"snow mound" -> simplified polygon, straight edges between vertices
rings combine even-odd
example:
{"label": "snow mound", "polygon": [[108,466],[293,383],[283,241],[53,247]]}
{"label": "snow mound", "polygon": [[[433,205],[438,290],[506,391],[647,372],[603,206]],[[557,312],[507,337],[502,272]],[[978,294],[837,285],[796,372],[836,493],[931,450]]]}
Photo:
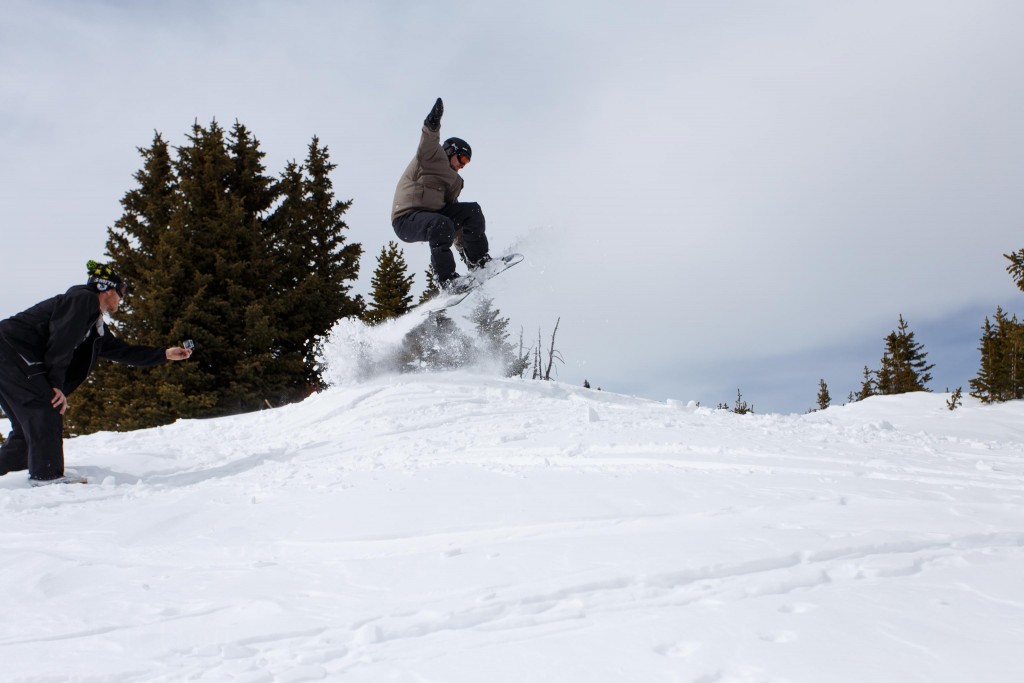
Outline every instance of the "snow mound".
{"label": "snow mound", "polygon": [[1024,674],[1017,654],[1024,603],[1024,403],[945,409],[943,395],[890,397],[806,415],[738,415],[674,401],[662,403],[552,383],[491,379],[462,372],[381,377],[338,386],[297,405],[224,419],[183,421],[158,429],[77,438],[66,443],[68,465],[90,479],[90,485],[29,489],[22,474],[0,477],[0,568],[7,587],[0,633],[5,681],[534,681],[909,682],[1016,681]]}

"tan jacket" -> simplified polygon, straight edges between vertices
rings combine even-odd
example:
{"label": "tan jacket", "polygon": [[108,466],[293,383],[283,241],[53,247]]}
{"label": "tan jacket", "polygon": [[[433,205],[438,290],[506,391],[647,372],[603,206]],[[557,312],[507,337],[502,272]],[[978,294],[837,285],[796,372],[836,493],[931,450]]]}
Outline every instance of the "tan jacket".
{"label": "tan jacket", "polygon": [[440,131],[430,131],[424,124],[416,155],[407,167],[399,181],[396,189],[391,217],[392,221],[401,216],[414,210],[437,211],[447,204],[457,200],[463,188],[463,179],[456,171],[452,169],[440,143]]}

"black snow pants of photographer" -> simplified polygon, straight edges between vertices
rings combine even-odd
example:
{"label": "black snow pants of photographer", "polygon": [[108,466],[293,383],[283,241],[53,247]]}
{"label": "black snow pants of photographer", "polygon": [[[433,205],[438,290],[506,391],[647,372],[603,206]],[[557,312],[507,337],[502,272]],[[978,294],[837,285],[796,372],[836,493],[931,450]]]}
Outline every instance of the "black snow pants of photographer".
{"label": "black snow pants of photographer", "polygon": [[11,423],[12,428],[5,443],[0,448],[0,475],[28,469],[31,477],[38,479],[50,479],[62,476],[64,469],[63,440],[63,416],[50,404],[54,394],[43,375],[30,378],[7,356],[11,351],[0,348],[0,407]]}

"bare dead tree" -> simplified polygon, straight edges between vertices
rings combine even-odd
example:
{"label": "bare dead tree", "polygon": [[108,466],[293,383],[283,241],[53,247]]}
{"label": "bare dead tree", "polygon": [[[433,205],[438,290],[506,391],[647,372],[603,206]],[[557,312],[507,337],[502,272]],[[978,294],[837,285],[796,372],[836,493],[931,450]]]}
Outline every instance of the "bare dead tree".
{"label": "bare dead tree", "polygon": [[538,329],[538,343],[534,350],[534,359],[532,377],[533,380],[537,380],[541,378],[541,354],[542,342],[540,329]]}
{"label": "bare dead tree", "polygon": [[551,337],[551,344],[548,353],[547,365],[544,374],[544,380],[551,380],[551,373],[554,361],[557,361],[564,364],[564,359],[559,351],[555,349],[555,340],[560,322],[560,318],[558,318]]}
{"label": "bare dead tree", "polygon": [[[533,348],[525,348],[524,339],[524,331],[521,326],[519,341],[519,349],[517,357],[522,363],[521,370],[517,376],[522,377],[526,370],[529,358],[533,355]],[[536,370],[534,372],[536,375]]]}
{"label": "bare dead tree", "polygon": [[[543,353],[543,348],[542,331],[538,328],[538,339],[536,347],[531,349],[533,357],[532,379],[550,381],[552,378],[552,370],[555,369],[554,365],[555,361],[564,364],[564,359],[560,351],[555,348],[555,342],[558,328],[560,324],[560,318],[557,318],[555,326],[547,352],[546,365]],[[520,343],[520,350],[522,354],[522,340]]]}

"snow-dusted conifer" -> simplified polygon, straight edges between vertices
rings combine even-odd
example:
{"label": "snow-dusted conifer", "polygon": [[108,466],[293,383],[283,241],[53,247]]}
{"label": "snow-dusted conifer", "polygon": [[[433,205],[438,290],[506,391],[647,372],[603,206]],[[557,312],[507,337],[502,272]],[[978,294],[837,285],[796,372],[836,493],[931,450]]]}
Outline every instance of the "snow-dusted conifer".
{"label": "snow-dusted conifer", "polygon": [[509,319],[500,316],[500,310],[494,307],[492,298],[481,296],[471,313],[467,318],[475,327],[483,347],[483,352],[500,361],[504,369],[505,377],[521,376],[529,365],[529,353],[523,354],[517,353],[516,348],[509,340]]}

